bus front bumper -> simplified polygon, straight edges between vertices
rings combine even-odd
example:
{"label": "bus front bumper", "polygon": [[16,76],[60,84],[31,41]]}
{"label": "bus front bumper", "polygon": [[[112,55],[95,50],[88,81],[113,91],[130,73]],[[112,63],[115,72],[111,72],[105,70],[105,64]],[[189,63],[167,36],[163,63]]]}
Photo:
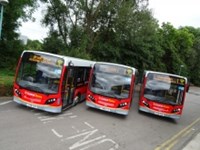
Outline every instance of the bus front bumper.
{"label": "bus front bumper", "polygon": [[13,101],[19,104],[24,105],[28,107],[37,109],[42,110],[47,112],[56,113],[61,113],[62,109],[62,107],[60,106],[54,107],[56,106],[42,105],[29,102],[27,102],[24,100],[18,97],[14,96],[13,99]]}
{"label": "bus front bumper", "polygon": [[180,119],[180,115],[176,114],[170,114],[161,112],[155,111],[149,108],[140,106],[139,109],[141,111],[149,113],[156,115],[170,118],[175,119]]}
{"label": "bus front bumper", "polygon": [[93,102],[89,101],[86,100],[86,105],[89,107],[95,108],[101,110],[114,113],[122,115],[128,115],[128,112],[130,111],[119,108],[111,108],[99,105]]}

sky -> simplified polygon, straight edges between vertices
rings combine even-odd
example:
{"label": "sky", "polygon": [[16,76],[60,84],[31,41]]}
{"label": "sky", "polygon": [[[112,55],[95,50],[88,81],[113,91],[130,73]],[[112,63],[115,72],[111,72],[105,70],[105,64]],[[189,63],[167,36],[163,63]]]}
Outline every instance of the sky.
{"label": "sky", "polygon": [[[181,26],[192,26],[196,28],[200,28],[200,0],[149,0],[149,8],[152,9],[153,15],[159,22],[160,26],[163,22],[169,22],[176,28],[180,27]],[[19,32],[23,35],[28,37],[29,39],[34,40],[41,40],[47,36],[48,29],[41,25],[41,21],[44,7],[40,9],[38,9],[33,15],[36,19],[35,23],[30,21],[22,24],[22,27],[19,28]]]}
{"label": "sky", "polygon": [[181,26],[192,26],[196,28],[200,27],[200,4],[200,0],[149,0],[149,8],[151,8],[153,12],[154,18],[156,18],[161,26],[162,22],[169,22],[176,28],[180,27]]}
{"label": "sky", "polygon": [[20,35],[27,36],[29,39],[34,40],[40,40],[40,41],[46,37],[47,37],[48,28],[44,27],[45,26],[41,24],[41,20],[42,20],[45,8],[46,7],[42,6],[41,7],[37,9],[37,10],[33,15],[33,16],[35,19],[35,21],[34,22],[30,21],[22,23],[22,26],[20,27],[18,32],[22,34]]}

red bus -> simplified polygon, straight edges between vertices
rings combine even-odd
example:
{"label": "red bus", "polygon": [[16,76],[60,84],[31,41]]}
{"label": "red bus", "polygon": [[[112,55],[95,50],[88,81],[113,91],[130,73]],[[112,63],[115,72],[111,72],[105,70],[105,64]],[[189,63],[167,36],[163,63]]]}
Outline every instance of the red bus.
{"label": "red bus", "polygon": [[151,71],[145,71],[143,78],[140,95],[139,106],[139,111],[143,111],[149,113],[176,119],[179,119],[182,113],[184,105],[184,101],[186,96],[187,84],[187,78],[182,76],[166,73]]}
{"label": "red bus", "polygon": [[85,99],[88,83],[89,79],[90,71],[94,62],[82,59],[64,56],[44,52],[34,51],[24,51],[21,56],[17,67],[14,85],[14,101],[20,104],[30,107],[54,113],[60,113],[64,109],[68,108]]}
{"label": "red bus", "polygon": [[117,113],[117,114],[128,115],[129,110],[131,106],[132,99],[134,90],[134,86],[136,77],[137,70],[134,68],[127,66],[118,64],[101,62],[98,62],[94,64],[89,83],[87,93],[86,100],[86,104],[87,106],[110,112]]}

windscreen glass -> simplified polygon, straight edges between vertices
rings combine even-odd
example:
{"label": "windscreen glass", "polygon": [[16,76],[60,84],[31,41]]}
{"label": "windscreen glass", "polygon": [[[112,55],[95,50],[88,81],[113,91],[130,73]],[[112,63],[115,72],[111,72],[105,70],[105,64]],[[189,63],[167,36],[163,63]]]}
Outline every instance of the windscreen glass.
{"label": "windscreen glass", "polygon": [[144,91],[144,97],[150,100],[151,100],[164,103],[171,104],[175,105],[182,104],[183,99],[184,89],[185,82],[186,82],[184,78],[178,78],[178,77],[161,74],[149,73],[147,76],[147,80]]}
{"label": "windscreen glass", "polygon": [[129,96],[131,84],[131,82],[133,71],[132,69],[124,67],[114,65],[102,64],[97,64],[94,66],[94,70],[92,75],[92,79],[90,84],[90,88],[92,92],[105,96],[111,97],[119,99],[128,98]]}
{"label": "windscreen glass", "polygon": [[22,57],[22,60],[19,69],[17,78],[17,82],[21,88],[25,88],[32,91],[48,94],[54,94],[58,92],[58,89],[62,70],[64,62],[64,60],[60,58],[43,54],[29,52],[25,52]]}

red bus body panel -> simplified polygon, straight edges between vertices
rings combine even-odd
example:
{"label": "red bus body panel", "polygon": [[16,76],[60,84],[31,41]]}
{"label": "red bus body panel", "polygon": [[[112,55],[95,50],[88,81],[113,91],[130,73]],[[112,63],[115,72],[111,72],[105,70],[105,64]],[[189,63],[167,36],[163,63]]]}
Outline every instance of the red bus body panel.
{"label": "red bus body panel", "polygon": [[[58,113],[60,113],[62,109],[61,96],[60,94],[50,94],[48,95],[35,92],[24,89],[20,89],[18,85],[15,82],[14,87],[14,101],[20,104],[30,107],[42,110],[49,112]],[[45,104],[48,99],[56,99],[56,101],[54,103],[50,104]],[[20,95],[18,94],[19,92],[20,94]]]}
{"label": "red bus body panel", "polygon": [[[44,94],[39,92],[35,92],[27,89],[25,88],[20,88],[20,86],[16,82],[20,65],[22,61],[23,53],[22,54],[20,58],[16,69],[15,80],[13,88],[13,101],[17,102],[16,103],[24,105],[29,107],[54,113],[61,113],[63,108],[63,99],[62,90],[63,86],[62,84],[67,81],[63,81],[64,79],[65,73],[66,73],[68,68],[67,68],[66,64],[64,65],[63,66],[59,82],[58,92],[55,94]],[[74,87],[74,92],[72,97],[73,101],[73,102],[68,108],[72,106],[74,106],[75,99],[73,99],[77,96],[80,96],[81,98],[85,98],[87,89],[88,83],[85,82],[83,85]],[[90,67],[92,66],[87,63],[89,65],[86,65],[86,61],[88,60],[82,60],[78,58],[69,57],[70,61],[78,61],[76,62],[78,67],[79,65],[85,67]],[[33,52],[46,54],[48,54],[44,52],[34,51]],[[49,100],[53,100],[53,102],[49,103],[46,102]],[[66,57],[67,60],[68,58],[67,56],[63,56],[61,57]],[[51,54],[49,55],[53,55],[55,54]],[[93,62],[88,62],[91,63]]]}
{"label": "red bus body panel", "polygon": [[[145,100],[147,99],[143,97],[143,98],[140,99],[139,108],[140,111],[142,111],[150,113],[161,116],[177,119],[179,119],[182,113],[183,105],[177,106],[170,105],[156,102]],[[176,112],[174,112],[172,111],[176,109],[180,109],[180,111]]]}
{"label": "red bus body panel", "polygon": [[[104,96],[98,95],[100,94],[95,94],[91,92],[88,89],[86,100],[86,104],[87,106],[102,110],[115,113],[124,115],[128,115],[129,110],[131,105],[132,98],[122,99],[124,100],[118,100],[114,98]],[[127,105],[123,107],[119,108],[119,105],[122,103],[127,103]],[[94,100],[91,100],[90,96],[92,96]]]}
{"label": "red bus body panel", "polygon": [[179,119],[181,117],[184,105],[184,103],[186,95],[187,84],[185,84],[184,88],[183,100],[181,105],[174,105],[162,103],[150,100],[144,97],[144,89],[147,82],[147,79],[144,75],[143,80],[144,78],[140,93],[139,106],[139,110],[145,112],[161,116],[166,117],[172,118],[175,119]]}
{"label": "red bus body panel", "polygon": [[[128,115],[132,102],[134,90],[135,77],[133,74],[131,78],[131,83],[130,90],[128,98],[124,99],[119,99],[105,96],[98,94],[96,94],[91,91],[90,90],[88,86],[86,97],[86,105],[93,108],[99,109],[105,111],[114,113],[124,115]],[[122,105],[124,106],[119,106]],[[91,77],[90,78],[91,80]]]}

